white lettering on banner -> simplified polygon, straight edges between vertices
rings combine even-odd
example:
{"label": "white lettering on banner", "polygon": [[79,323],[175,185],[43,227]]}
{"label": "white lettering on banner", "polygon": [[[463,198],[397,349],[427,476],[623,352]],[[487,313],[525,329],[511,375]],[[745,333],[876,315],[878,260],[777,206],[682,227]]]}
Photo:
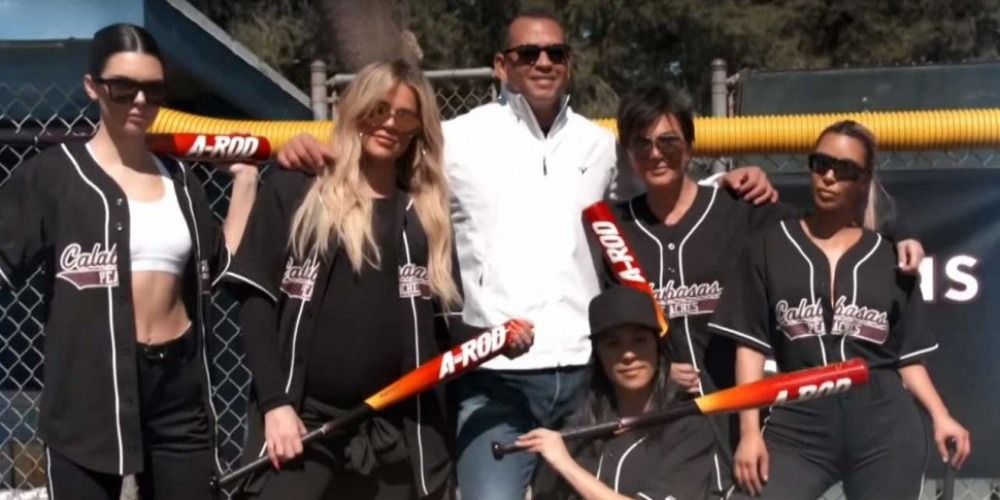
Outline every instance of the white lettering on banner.
{"label": "white lettering on banner", "polygon": [[[966,303],[975,300],[979,295],[980,283],[976,273],[980,259],[972,255],[961,254],[945,259],[943,273],[946,280],[940,298],[957,303]],[[920,291],[924,302],[935,302],[939,297],[939,293],[936,272],[936,264],[942,260],[935,257],[925,257],[919,266],[920,280]]]}
{"label": "white lettering on banner", "polygon": [[506,326],[502,325],[485,332],[474,338],[462,343],[461,345],[443,353],[439,370],[439,380],[454,374],[458,368],[465,368],[473,363],[488,357],[504,348],[507,336]]}

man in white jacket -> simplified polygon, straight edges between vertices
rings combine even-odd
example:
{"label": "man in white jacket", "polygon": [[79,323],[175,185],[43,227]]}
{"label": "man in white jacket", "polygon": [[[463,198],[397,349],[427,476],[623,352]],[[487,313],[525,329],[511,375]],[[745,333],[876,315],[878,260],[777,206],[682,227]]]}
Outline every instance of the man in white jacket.
{"label": "man in white jacket", "polygon": [[[457,471],[462,500],[522,500],[538,458],[532,454],[513,454],[498,462],[491,457],[490,442],[509,442],[537,427],[561,428],[586,391],[586,367],[591,355],[587,304],[600,291],[580,215],[584,207],[603,198],[628,199],[635,194],[632,177],[618,175],[615,136],[576,113],[568,106],[571,52],[557,18],[543,11],[518,14],[508,27],[504,48],[495,57],[494,66],[503,88],[499,101],[478,107],[444,124],[446,172],[450,181],[452,214],[465,298],[463,321],[476,326],[496,325],[514,316],[534,322],[534,346],[516,359],[498,358],[454,382],[451,396],[457,404]],[[298,136],[278,154],[279,163],[287,167],[319,168],[330,149],[308,136]],[[723,182],[758,202],[773,200],[775,193],[759,169],[732,171]]]}

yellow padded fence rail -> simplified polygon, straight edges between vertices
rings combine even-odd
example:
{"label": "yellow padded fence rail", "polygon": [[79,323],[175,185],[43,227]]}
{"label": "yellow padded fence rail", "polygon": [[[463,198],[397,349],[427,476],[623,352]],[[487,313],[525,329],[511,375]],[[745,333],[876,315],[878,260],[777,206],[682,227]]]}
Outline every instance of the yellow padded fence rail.
{"label": "yellow padded fence rail", "polygon": [[[1000,146],[1000,108],[966,109],[828,114],[719,117],[700,117],[695,119],[696,140],[694,146],[696,155],[719,156],[758,153],[794,153],[810,151],[820,131],[837,120],[852,119],[864,124],[874,132],[881,150],[911,150],[980,148]],[[248,134],[266,137],[275,152],[297,134],[307,133],[325,141],[330,137],[334,122],[295,121],[230,120],[201,116],[162,108],[149,133]],[[616,120],[604,118],[593,121],[613,133],[617,132]]]}

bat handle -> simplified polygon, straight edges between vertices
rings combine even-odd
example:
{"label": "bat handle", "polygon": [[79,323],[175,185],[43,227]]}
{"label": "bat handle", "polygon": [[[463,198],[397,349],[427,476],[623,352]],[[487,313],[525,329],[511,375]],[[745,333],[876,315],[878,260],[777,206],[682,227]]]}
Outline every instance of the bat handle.
{"label": "bat handle", "polygon": [[492,455],[496,461],[502,460],[507,454],[518,452],[523,450],[513,442],[505,444],[495,441],[491,443]]}
{"label": "bat handle", "polygon": [[[373,408],[364,404],[356,407],[337,418],[326,422],[322,425],[306,433],[301,439],[303,446],[316,440],[330,432],[352,426],[365,419],[374,412]],[[213,475],[210,481],[210,485],[213,491],[217,491],[254,472],[265,467],[270,461],[267,455],[258,457],[220,477]]]}
{"label": "bat handle", "polygon": [[955,478],[956,471],[955,467],[951,464],[951,459],[955,452],[955,444],[953,441],[949,440],[947,444],[948,456],[948,460],[945,464],[945,468],[943,480],[941,500],[954,500],[954,489],[956,477]]}

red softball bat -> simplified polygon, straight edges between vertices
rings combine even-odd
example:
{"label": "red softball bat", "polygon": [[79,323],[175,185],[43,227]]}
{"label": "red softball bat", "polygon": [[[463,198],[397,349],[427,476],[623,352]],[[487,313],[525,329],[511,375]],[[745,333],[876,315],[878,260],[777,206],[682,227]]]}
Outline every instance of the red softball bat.
{"label": "red softball bat", "polygon": [[654,304],[661,337],[667,334],[669,326],[662,309],[653,294],[652,286],[642,269],[617,219],[605,201],[599,201],[584,209],[583,216],[587,226],[603,249],[603,255],[620,284],[631,287],[649,295]]}
{"label": "red softball bat", "polygon": [[147,142],[152,152],[159,154],[197,161],[246,161],[257,162],[267,160],[271,154],[271,147],[267,138],[257,136],[238,134],[201,134],[178,133],[174,134],[151,134],[147,136]]}
{"label": "red softball bat", "polygon": [[[511,345],[523,329],[517,321],[512,320],[486,331],[458,345],[428,361],[401,377],[344,414],[310,431],[301,438],[303,444],[316,440],[332,432],[355,426],[376,413],[402,401],[424,392],[440,384],[470,371],[503,353],[506,348]],[[264,455],[218,478],[213,478],[211,486],[216,489],[223,487],[269,464],[269,457]]]}
{"label": "red softball bat", "polygon": [[[869,369],[867,363],[860,359],[853,359],[846,362],[781,374],[755,382],[726,389],[694,399],[673,403],[664,409],[602,423],[569,429],[560,433],[563,439],[582,439],[606,436],[625,428],[633,428],[666,423],[691,415],[710,415],[736,412],[748,409],[789,404],[842,393],[869,381]],[[514,443],[503,444],[494,442],[492,446],[493,457],[498,460],[507,454],[522,450]]]}

